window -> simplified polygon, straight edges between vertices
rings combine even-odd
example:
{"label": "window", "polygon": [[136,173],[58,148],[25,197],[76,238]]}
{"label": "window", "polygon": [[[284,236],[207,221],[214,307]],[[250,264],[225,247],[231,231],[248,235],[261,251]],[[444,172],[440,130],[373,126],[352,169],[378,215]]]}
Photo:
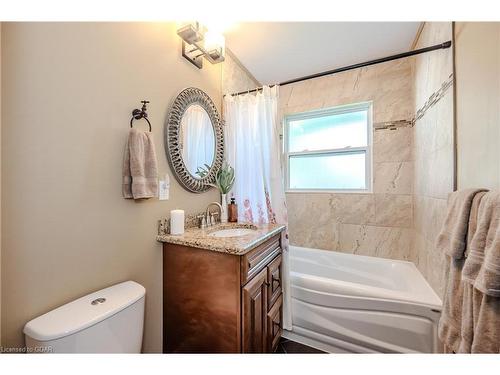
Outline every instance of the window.
{"label": "window", "polygon": [[285,118],[285,148],[287,179],[287,191],[371,191],[371,102],[338,107],[317,111],[291,115]]}

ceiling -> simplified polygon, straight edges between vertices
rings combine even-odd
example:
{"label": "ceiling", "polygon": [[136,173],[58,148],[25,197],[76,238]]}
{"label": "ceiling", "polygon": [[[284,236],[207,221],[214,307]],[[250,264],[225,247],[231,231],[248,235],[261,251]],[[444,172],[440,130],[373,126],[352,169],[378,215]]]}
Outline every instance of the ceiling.
{"label": "ceiling", "polygon": [[254,22],[252,23],[241,23],[225,32],[227,46],[247,69],[263,84],[279,83],[287,80],[390,55],[408,51],[417,33],[420,22]]}

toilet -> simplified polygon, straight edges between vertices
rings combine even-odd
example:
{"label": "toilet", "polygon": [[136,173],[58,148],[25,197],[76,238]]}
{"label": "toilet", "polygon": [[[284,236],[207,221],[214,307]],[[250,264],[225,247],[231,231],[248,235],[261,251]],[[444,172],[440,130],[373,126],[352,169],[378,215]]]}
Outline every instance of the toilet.
{"label": "toilet", "polygon": [[26,324],[23,331],[25,335],[27,349],[27,353],[141,353],[144,319],[145,287],[133,281],[127,281],[92,293],[53,310],[30,321]]}

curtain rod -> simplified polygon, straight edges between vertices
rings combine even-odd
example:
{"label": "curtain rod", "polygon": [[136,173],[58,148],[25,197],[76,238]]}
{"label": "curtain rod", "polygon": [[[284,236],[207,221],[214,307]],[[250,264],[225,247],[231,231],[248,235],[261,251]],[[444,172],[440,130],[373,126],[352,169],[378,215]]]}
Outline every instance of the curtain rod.
{"label": "curtain rod", "polygon": [[[277,85],[282,86],[325,76],[350,70],[360,68],[377,64],[394,60],[412,56],[436,50],[441,49],[446,49],[450,47],[452,43],[450,40],[442,43],[427,47],[411,51],[372,60],[335,69],[293,79],[280,83]],[[224,96],[228,95],[235,96],[255,92],[262,89],[262,86],[254,89],[230,94],[225,94]]]}

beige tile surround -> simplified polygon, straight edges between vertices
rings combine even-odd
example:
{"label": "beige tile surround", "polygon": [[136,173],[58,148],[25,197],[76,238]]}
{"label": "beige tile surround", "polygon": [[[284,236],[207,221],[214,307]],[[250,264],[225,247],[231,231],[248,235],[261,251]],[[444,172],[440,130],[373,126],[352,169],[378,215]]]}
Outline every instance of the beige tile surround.
{"label": "beige tile surround", "polygon": [[[423,117],[417,121],[413,129],[414,181],[415,182],[413,199],[414,213],[414,241],[410,258],[414,262],[436,292],[442,297],[445,285],[446,261],[444,255],[436,251],[434,244],[445,217],[447,196],[453,189],[453,87],[449,87],[443,98],[427,111]],[[414,108],[416,112],[433,93],[440,88],[453,72],[452,48],[421,55],[415,57],[413,70],[414,78]],[[418,40],[416,48],[432,45],[452,39],[452,27],[450,22],[432,23],[425,24]]]}
{"label": "beige tile surround", "polygon": [[[443,255],[435,251],[434,243],[446,215],[446,197],[453,189],[453,87],[446,91],[444,96],[419,119],[413,127],[401,127],[396,130],[375,130],[373,136],[373,192],[366,194],[315,194],[287,193],[291,244],[300,246],[395,259],[413,261],[436,292],[442,297],[445,283],[446,261]],[[280,115],[369,100],[373,101],[373,123],[411,119],[429,98],[449,78],[452,71],[452,49],[420,55],[416,58],[382,64],[282,88],[280,102]],[[426,23],[416,44],[418,48],[435,44],[451,39],[451,22]]]}
{"label": "beige tile surround", "polygon": [[[373,192],[364,194],[352,193],[287,193],[290,239],[294,245],[342,252],[408,260],[412,238],[413,214],[413,168],[412,143],[413,130],[409,127],[401,127],[394,130],[374,130],[373,135]],[[280,93],[280,116],[322,108],[367,101],[373,101],[373,123],[411,119],[413,113],[412,90],[412,74],[410,60],[400,60],[282,87]]]}

